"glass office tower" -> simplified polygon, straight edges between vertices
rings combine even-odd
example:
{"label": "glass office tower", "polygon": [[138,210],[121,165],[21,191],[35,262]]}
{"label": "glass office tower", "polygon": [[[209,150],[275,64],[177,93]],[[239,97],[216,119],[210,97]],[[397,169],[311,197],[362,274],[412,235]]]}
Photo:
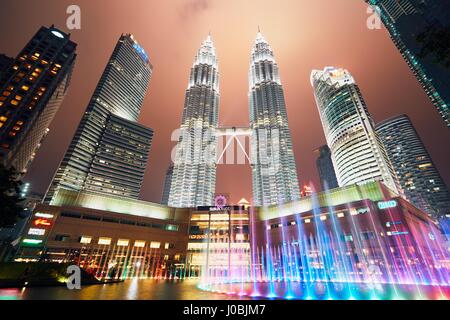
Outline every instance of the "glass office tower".
{"label": "glass office tower", "polygon": [[57,171],[45,198],[45,202],[51,202],[60,188],[76,191],[88,191],[93,193],[137,199],[139,196],[154,131],[137,123],[137,122],[152,73],[152,67],[144,50],[131,34],[124,34],[120,38],[105,69],[70,145]]}
{"label": "glass office tower", "polygon": [[0,76],[0,162],[7,167],[14,167],[18,172],[25,173],[47,133],[50,125],[61,105],[67,92],[76,57],[76,44],[70,40],[70,36],[53,27],[41,27],[16,58],[12,60],[3,55]]}
{"label": "glass office tower", "polygon": [[375,6],[394,43],[442,117],[448,127],[450,127],[450,58],[449,54],[450,46],[450,1],[428,0],[365,0],[369,4]]}
{"label": "glass office tower", "polygon": [[250,127],[252,131],[251,144],[251,152],[253,191],[253,205],[258,206],[263,206],[279,204],[299,199],[300,195],[297,172],[288,122],[284,93],[279,74],[279,70],[272,49],[259,31],[252,51],[249,78],[249,97]]}
{"label": "glass office tower", "polygon": [[313,87],[316,101],[328,146],[330,147],[332,159],[340,187],[356,184],[360,184],[371,181],[381,181],[393,191],[399,192],[398,182],[385,150],[375,131],[375,127],[359,88],[350,73],[344,69],[329,67],[322,70],[313,70],[311,76],[311,83]]}
{"label": "glass office tower", "polygon": [[383,121],[376,126],[376,130],[385,147],[388,155],[394,168],[406,198],[412,203],[425,212],[435,217],[442,217],[450,213],[450,193],[411,121],[407,115],[401,115]]}

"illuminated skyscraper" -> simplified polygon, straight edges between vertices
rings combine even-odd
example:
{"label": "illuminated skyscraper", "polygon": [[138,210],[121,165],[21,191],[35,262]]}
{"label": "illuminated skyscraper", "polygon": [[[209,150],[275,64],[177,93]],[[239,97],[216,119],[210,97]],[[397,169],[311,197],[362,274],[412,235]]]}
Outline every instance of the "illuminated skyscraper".
{"label": "illuminated skyscraper", "polygon": [[326,145],[320,147],[316,152],[320,153],[316,161],[316,164],[320,179],[321,187],[323,191],[332,189],[340,187],[339,186],[331,157],[331,152],[330,148]]}
{"label": "illuminated skyscraper", "polygon": [[2,58],[3,71],[0,76],[0,161],[7,167],[15,167],[18,172],[25,172],[33,159],[36,152],[48,131],[49,126],[60,107],[67,91],[76,57],[76,44],[69,40],[70,36],[52,27],[41,27],[39,30],[15,59],[11,60],[6,57]]}
{"label": "illuminated skyscraper", "polygon": [[93,193],[137,199],[139,196],[154,131],[137,123],[138,118],[151,77],[152,69],[148,56],[132,35],[124,34],[120,38],[105,69],[70,145],[58,169],[46,196],[45,201],[50,203],[60,188],[76,191],[88,191]]}
{"label": "illuminated skyscraper", "polygon": [[346,70],[330,67],[323,70],[313,70],[311,76],[311,83],[313,87],[316,101],[328,146],[331,148],[332,159],[340,187],[380,180],[395,192],[399,192],[397,180],[385,150],[376,133],[373,122],[359,88],[350,73]]}
{"label": "illuminated skyscraper", "polygon": [[216,131],[218,124],[219,90],[219,81],[218,64],[215,47],[209,35],[199,49],[192,67],[188,88],[185,95],[185,102],[180,131],[180,137],[177,145],[169,198],[169,206],[181,208],[185,207],[212,206],[215,192],[216,174]]}
{"label": "illuminated skyscraper", "polygon": [[272,49],[259,31],[252,51],[249,78],[249,98],[250,126],[252,130],[251,145],[252,176],[253,184],[253,202],[255,206],[263,206],[279,204],[299,199],[300,195],[296,166],[289,129],[283,88],[280,79],[278,67]]}
{"label": "illuminated skyscraper", "polygon": [[404,115],[400,115],[386,120],[376,125],[376,130],[386,149],[388,155],[395,170],[406,198],[412,203],[424,211],[436,217],[443,217],[447,214],[450,214],[450,193],[418,134],[408,116]]}
{"label": "illuminated skyscraper", "polygon": [[364,0],[368,3],[378,8],[377,10],[394,43],[444,120],[447,126],[450,127],[450,60],[448,52],[450,45],[450,1],[428,0]]}

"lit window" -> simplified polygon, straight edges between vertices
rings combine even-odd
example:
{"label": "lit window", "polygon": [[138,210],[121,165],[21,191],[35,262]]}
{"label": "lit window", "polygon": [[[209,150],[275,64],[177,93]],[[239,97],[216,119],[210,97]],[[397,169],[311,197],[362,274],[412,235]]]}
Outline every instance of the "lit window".
{"label": "lit window", "polygon": [[22,100],[22,96],[18,95],[16,95],[15,98],[16,100],[21,101]]}
{"label": "lit window", "polygon": [[118,246],[128,246],[129,244],[129,240],[123,239],[119,239],[117,243]]}
{"label": "lit window", "polygon": [[4,91],[3,94],[4,96],[8,96],[12,93],[8,91]]}
{"label": "lit window", "polygon": [[10,103],[15,106],[18,106],[19,105],[19,101],[15,100],[12,100]]}
{"label": "lit window", "polygon": [[23,85],[21,88],[22,90],[27,91],[29,90],[29,86]]}
{"label": "lit window", "polygon": [[341,218],[345,216],[345,214],[341,212],[336,215],[338,216],[336,217]]}
{"label": "lit window", "polygon": [[320,216],[320,220],[324,221],[328,219],[327,218],[325,215],[321,215],[323,216]]}
{"label": "lit window", "polygon": [[304,222],[306,224],[311,222],[311,220],[309,219],[305,219]]}
{"label": "lit window", "polygon": [[159,249],[161,247],[161,243],[159,242],[153,242],[153,240],[150,244],[150,248],[155,249]]}
{"label": "lit window", "polygon": [[145,241],[136,240],[134,244],[135,247],[141,248],[145,247]]}
{"label": "lit window", "polygon": [[111,240],[113,239],[109,238],[102,237],[100,238],[99,239],[98,244],[101,245],[109,245],[111,244]]}
{"label": "lit window", "polygon": [[90,244],[92,240],[92,237],[86,236],[82,236],[80,239],[80,243],[85,244]]}
{"label": "lit window", "polygon": [[164,248],[165,249],[169,249],[170,244],[169,243],[165,243]]}
{"label": "lit window", "polygon": [[6,122],[8,118],[4,116],[0,116],[0,121],[2,122]]}
{"label": "lit window", "polygon": [[236,240],[239,241],[244,241],[245,239],[245,235],[243,234],[238,233],[240,234],[236,234]]}

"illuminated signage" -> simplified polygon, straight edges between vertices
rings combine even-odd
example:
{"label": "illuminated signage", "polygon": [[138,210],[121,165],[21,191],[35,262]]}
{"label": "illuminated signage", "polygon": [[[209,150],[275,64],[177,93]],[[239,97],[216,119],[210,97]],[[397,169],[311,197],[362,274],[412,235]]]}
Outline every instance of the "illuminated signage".
{"label": "illuminated signage", "polygon": [[54,218],[54,215],[45,213],[37,213],[36,212],[35,217],[42,218],[50,219]]}
{"label": "illuminated signage", "polygon": [[22,243],[32,245],[37,245],[42,243],[43,242],[42,240],[32,239],[24,239],[22,242]]}
{"label": "illuminated signage", "polygon": [[28,232],[29,235],[35,235],[42,236],[44,235],[46,230],[44,229],[34,228],[30,228]]}
{"label": "illuminated signage", "polygon": [[101,245],[109,245],[111,244],[111,240],[113,239],[109,238],[106,238],[103,237],[99,238],[98,244]]}
{"label": "illuminated signage", "polygon": [[145,247],[145,243],[147,242],[144,242],[146,241],[136,240],[134,244],[135,247],[141,248]]}
{"label": "illuminated signage", "polygon": [[123,239],[119,239],[117,243],[117,246],[128,246],[129,244],[129,240]]}
{"label": "illuminated signage", "polygon": [[139,44],[135,43],[134,44],[133,46],[136,51],[147,64],[149,60],[149,58],[146,52],[145,51]]}
{"label": "illuminated signage", "polygon": [[92,237],[84,236],[82,236],[80,240],[80,243],[85,244],[90,244],[92,240]]}
{"label": "illuminated signage", "polygon": [[378,204],[377,204],[379,209],[382,210],[386,209],[393,208],[397,207],[398,204],[396,200],[392,200],[388,201],[378,202]]}
{"label": "illuminated signage", "polygon": [[191,235],[190,234],[189,239],[197,240],[206,239],[208,238],[208,235]]}
{"label": "illuminated signage", "polygon": [[51,222],[47,219],[43,218],[38,219],[34,220],[33,224],[36,226],[50,226],[51,224]]}

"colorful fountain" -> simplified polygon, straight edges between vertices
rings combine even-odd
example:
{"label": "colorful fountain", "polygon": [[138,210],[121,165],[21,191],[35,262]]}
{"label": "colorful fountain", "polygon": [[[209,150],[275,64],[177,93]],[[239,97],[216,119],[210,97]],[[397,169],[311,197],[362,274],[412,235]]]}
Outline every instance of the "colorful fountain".
{"label": "colorful fountain", "polygon": [[[307,201],[301,200],[297,204],[270,208],[270,212],[262,213],[252,209],[250,220],[251,229],[250,249],[209,249],[209,256],[229,254],[230,264],[218,267],[210,263],[205,265],[201,277],[199,289],[233,295],[265,298],[345,300],[350,299],[366,300],[379,299],[448,299],[450,295],[450,266],[449,253],[442,235],[432,220],[419,210],[400,198],[393,198],[382,189],[378,194],[361,196],[358,201],[336,201],[330,198],[337,196],[330,192],[312,195]],[[233,263],[234,257],[246,257],[247,263]]]}

